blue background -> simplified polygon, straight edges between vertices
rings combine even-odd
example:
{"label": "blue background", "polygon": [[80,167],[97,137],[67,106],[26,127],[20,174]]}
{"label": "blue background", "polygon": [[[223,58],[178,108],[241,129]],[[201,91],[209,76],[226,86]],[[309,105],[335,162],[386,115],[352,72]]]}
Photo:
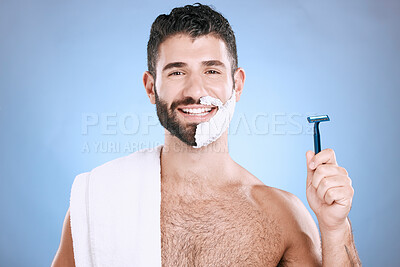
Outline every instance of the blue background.
{"label": "blue background", "polygon": [[[312,114],[330,114],[331,122],[321,124],[322,146],[334,148],[339,164],[347,169],[356,192],[350,214],[357,248],[364,266],[400,266],[399,175],[398,168],[399,152],[400,26],[400,1],[358,1],[206,1],[228,18],[237,36],[239,63],[247,72],[245,88],[230,129],[230,150],[233,158],[265,183],[294,193],[308,206],[305,195],[305,152],[313,147],[311,128],[305,117]],[[151,24],[158,14],[167,13],[175,6],[184,5],[185,1],[76,1],[41,1],[0,0],[0,232],[0,266],[49,266],[58,247],[64,216],[68,208],[70,188],[75,176],[107,161],[130,153],[138,149],[163,143],[163,129],[158,125],[154,107],[149,103],[142,84],[142,74],[146,69],[146,46]]]}

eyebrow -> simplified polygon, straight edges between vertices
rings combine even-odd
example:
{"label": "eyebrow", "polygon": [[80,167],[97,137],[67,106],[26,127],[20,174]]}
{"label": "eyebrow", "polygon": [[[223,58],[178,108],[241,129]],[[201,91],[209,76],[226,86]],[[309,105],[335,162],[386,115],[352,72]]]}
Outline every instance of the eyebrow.
{"label": "eyebrow", "polygon": [[[220,67],[226,68],[225,64],[222,62],[218,60],[209,60],[207,61],[202,61],[202,65],[207,67],[214,66],[222,66]],[[186,67],[187,65],[187,63],[181,62],[173,62],[168,64],[163,68],[163,72],[169,69],[174,68],[179,68]]]}
{"label": "eyebrow", "polygon": [[225,68],[225,64],[222,62],[218,60],[211,60],[207,61],[203,61],[202,64],[204,66],[210,67],[211,66],[220,66],[224,68]]}
{"label": "eyebrow", "polygon": [[165,71],[169,69],[174,68],[186,67],[187,65],[186,63],[182,62],[174,62],[170,63],[165,66],[164,65],[163,71]]}

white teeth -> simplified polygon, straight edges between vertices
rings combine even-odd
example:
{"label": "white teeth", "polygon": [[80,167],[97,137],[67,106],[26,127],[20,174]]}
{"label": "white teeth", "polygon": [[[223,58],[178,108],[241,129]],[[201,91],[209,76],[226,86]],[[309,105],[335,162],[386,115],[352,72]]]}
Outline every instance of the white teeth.
{"label": "white teeth", "polygon": [[182,111],[189,114],[204,115],[211,111],[211,108],[183,108]]}

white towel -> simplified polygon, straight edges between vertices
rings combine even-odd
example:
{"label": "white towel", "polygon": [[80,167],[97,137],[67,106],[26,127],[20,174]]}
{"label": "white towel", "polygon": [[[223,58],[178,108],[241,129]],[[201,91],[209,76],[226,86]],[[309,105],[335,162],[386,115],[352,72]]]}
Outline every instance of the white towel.
{"label": "white towel", "polygon": [[106,163],[94,169],[90,172],[81,174],[76,177],[71,190],[70,213],[75,263],[77,267],[85,266],[106,267],[116,266],[120,267],[127,266],[161,266],[161,243],[160,220],[161,188],[160,161],[160,154],[162,146],[139,151],[127,156]]}

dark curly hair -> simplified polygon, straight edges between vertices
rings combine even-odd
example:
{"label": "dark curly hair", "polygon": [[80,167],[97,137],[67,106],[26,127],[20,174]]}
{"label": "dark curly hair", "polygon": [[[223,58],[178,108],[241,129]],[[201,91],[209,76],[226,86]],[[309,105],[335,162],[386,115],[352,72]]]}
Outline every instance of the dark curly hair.
{"label": "dark curly hair", "polygon": [[148,70],[155,79],[156,75],[156,64],[158,57],[158,50],[161,43],[171,36],[182,33],[188,35],[193,38],[195,38],[209,34],[213,34],[225,42],[231,60],[232,74],[233,75],[238,65],[236,42],[234,33],[227,19],[225,18],[218,12],[209,6],[198,3],[192,5],[187,5],[183,7],[174,8],[169,15],[163,14],[158,16],[152,24],[150,35],[147,47],[147,56]]}

